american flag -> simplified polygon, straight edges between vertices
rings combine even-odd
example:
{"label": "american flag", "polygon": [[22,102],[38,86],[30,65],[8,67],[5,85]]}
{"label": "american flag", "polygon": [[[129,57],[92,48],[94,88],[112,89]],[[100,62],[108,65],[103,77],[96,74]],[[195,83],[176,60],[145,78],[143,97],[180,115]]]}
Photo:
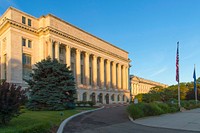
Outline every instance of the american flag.
{"label": "american flag", "polygon": [[194,91],[196,94],[196,78],[195,65],[194,68],[193,76],[194,80]]}
{"label": "american flag", "polygon": [[177,42],[177,48],[176,61],[176,81],[179,82],[179,42]]}

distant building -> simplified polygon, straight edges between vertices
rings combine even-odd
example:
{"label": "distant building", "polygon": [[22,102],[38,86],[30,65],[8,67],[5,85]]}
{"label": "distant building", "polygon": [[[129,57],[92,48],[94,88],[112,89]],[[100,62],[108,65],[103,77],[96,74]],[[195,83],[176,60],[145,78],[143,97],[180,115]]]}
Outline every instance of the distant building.
{"label": "distant building", "polygon": [[78,101],[93,101],[97,103],[109,104],[112,103],[123,103],[128,101],[130,97],[130,92],[128,88],[129,76],[128,75],[130,61],[128,58],[128,52],[113,45],[89,33],[66,22],[50,14],[37,18],[11,7],[0,17],[0,61],[1,63],[0,68],[0,78],[4,79],[8,82],[24,86],[28,86],[23,79],[28,79],[30,73],[34,67],[34,64],[49,56],[54,59],[58,59],[62,63],[67,64],[73,72],[76,82],[77,95]]}
{"label": "distant building", "polygon": [[152,87],[161,86],[159,87],[167,88],[168,86],[168,85],[161,83],[157,82],[142,78],[135,76],[131,75],[133,76],[130,76],[131,92],[132,98],[133,98],[138,94],[144,93],[148,93]]}

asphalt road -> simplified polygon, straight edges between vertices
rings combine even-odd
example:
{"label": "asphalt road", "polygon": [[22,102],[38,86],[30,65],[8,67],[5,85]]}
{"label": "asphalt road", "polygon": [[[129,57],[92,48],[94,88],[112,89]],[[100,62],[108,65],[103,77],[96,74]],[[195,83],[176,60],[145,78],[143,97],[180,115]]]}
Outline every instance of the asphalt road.
{"label": "asphalt road", "polygon": [[64,133],[197,133],[197,132],[178,130],[161,128],[149,127],[136,124],[130,121],[129,122],[128,115],[126,112],[126,106],[121,106],[117,107],[113,107],[107,108],[90,113],[89,113],[76,117],[66,124],[64,128]]}

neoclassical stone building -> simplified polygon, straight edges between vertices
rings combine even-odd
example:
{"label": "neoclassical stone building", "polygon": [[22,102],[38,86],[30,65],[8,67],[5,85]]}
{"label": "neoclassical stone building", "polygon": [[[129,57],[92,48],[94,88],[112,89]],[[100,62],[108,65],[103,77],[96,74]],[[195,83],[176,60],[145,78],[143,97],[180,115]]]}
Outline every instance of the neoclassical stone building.
{"label": "neoclassical stone building", "polygon": [[0,17],[0,43],[1,79],[6,79],[8,82],[27,86],[23,79],[29,78],[29,74],[35,63],[40,61],[48,56],[58,59],[62,63],[66,63],[73,72],[76,81],[77,95],[78,101],[90,101],[92,100],[98,103],[122,103],[127,102],[130,97],[130,93],[128,88],[129,76],[129,65],[130,61],[128,58],[128,52],[125,51],[109,43],[58,18],[50,14],[36,18],[30,15],[11,7]]}
{"label": "neoclassical stone building", "polygon": [[161,86],[159,87],[167,88],[168,86],[168,85],[161,83],[153,81],[147,79],[141,78],[137,76],[132,76],[134,75],[130,76],[131,90],[131,94],[133,99],[137,94],[146,93],[148,93],[152,87]]}

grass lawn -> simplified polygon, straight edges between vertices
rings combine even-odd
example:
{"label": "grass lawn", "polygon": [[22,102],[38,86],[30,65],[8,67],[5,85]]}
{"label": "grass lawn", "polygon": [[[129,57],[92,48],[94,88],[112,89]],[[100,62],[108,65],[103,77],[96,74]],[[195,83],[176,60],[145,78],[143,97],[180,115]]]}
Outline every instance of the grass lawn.
{"label": "grass lawn", "polygon": [[0,126],[0,133],[40,133],[49,132],[52,127],[54,127],[54,130],[58,127],[63,120],[73,115],[82,111],[87,110],[93,109],[95,108],[85,107],[77,107],[77,108],[73,110],[57,111],[31,111],[24,109],[22,111],[23,113],[19,116],[15,118],[13,118],[9,124],[5,126]]}

